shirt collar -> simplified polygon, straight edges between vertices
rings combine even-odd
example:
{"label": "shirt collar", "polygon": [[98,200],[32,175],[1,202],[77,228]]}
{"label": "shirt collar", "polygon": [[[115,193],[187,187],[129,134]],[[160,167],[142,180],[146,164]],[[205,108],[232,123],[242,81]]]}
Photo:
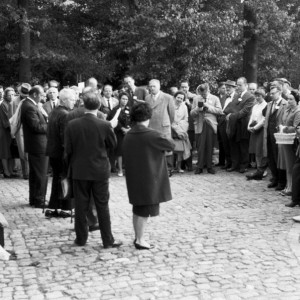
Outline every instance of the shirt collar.
{"label": "shirt collar", "polygon": [[246,90],[242,92],[240,96],[241,97],[245,96],[244,95],[247,91]]}

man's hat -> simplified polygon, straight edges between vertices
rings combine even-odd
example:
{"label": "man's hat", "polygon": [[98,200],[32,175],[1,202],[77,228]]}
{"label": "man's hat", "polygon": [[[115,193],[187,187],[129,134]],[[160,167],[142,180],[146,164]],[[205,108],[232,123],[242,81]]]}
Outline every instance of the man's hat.
{"label": "man's hat", "polygon": [[286,83],[290,86],[291,86],[291,82],[290,82],[285,78],[275,78],[274,81],[278,81],[282,83]]}
{"label": "man's hat", "polygon": [[236,87],[237,86],[235,81],[229,80],[228,79],[225,83],[225,85],[233,87]]}
{"label": "man's hat", "polygon": [[27,97],[29,94],[30,89],[31,91],[31,85],[27,83],[23,83],[18,87],[18,91],[21,96]]}

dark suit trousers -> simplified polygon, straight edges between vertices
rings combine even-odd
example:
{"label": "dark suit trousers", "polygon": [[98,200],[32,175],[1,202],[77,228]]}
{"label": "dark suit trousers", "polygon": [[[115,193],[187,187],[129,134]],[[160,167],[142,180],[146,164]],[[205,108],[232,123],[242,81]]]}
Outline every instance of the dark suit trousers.
{"label": "dark suit trousers", "polygon": [[220,125],[218,125],[218,132],[220,137],[224,152],[225,160],[226,160],[226,164],[227,166],[231,166],[231,157],[230,144],[228,136],[226,132],[226,122],[224,122]]}
{"label": "dark suit trousers", "polygon": [[57,209],[61,208],[61,203],[62,189],[60,181],[63,170],[63,160],[60,158],[53,158],[49,157],[51,158],[49,159],[53,174],[52,185],[51,194],[50,198],[49,205],[48,207],[52,209]]}
{"label": "dark suit trousers", "polygon": [[242,139],[238,142],[236,142],[236,138],[235,137],[231,139],[229,139],[230,144],[231,154],[232,167],[237,169],[242,168],[247,168],[249,163],[249,139]]}
{"label": "dark suit trousers", "polygon": [[300,204],[300,158],[298,157],[294,165],[292,175],[292,202],[297,203],[295,204]]}
{"label": "dark suit trousers", "polygon": [[212,167],[212,160],[213,150],[215,139],[215,134],[211,126],[206,123],[208,122],[204,121],[203,124],[202,134],[197,134],[197,141],[198,161],[198,168],[203,169],[205,165],[208,169]]}
{"label": "dark suit trousers", "polygon": [[219,147],[219,165],[225,165],[225,151],[224,147],[223,142],[220,131],[220,126],[218,126],[217,131],[217,135]]}
{"label": "dark suit trousers", "polygon": [[276,183],[281,186],[285,186],[286,184],[286,172],[285,170],[281,170],[277,168],[278,148],[275,141],[275,137],[271,139],[268,134],[267,141],[267,147],[268,161],[268,165],[271,171],[272,175],[273,182]]}
{"label": "dark suit trousers", "polygon": [[78,244],[83,245],[86,243],[88,236],[88,221],[87,216],[89,209],[91,199],[91,195],[93,196],[97,212],[99,224],[103,245],[104,246],[113,244],[114,240],[111,230],[111,225],[109,207],[108,203],[109,199],[109,183],[108,179],[100,181],[80,180],[73,180],[73,187],[75,199],[75,227],[76,237]]}
{"label": "dark suit trousers", "polygon": [[48,157],[43,154],[28,154],[29,166],[29,203],[33,205],[38,205],[43,203],[44,201],[47,189],[47,181],[48,161]]}

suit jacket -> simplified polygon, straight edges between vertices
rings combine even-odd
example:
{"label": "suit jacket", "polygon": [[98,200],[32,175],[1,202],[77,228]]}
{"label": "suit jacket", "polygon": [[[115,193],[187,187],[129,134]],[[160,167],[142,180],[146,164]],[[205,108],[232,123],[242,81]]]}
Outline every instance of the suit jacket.
{"label": "suit jacket", "polygon": [[59,106],[54,108],[49,118],[49,121],[47,131],[47,144],[46,153],[49,157],[58,158],[63,158],[64,150],[64,138],[65,130],[67,122],[68,111],[66,107],[60,106]]}
{"label": "suit jacket", "polygon": [[47,125],[46,120],[42,113],[39,110],[37,105],[27,98],[23,103],[21,109],[21,121],[23,125],[24,140],[25,152],[32,154],[45,154],[46,152],[47,139],[46,135],[47,129]]}
{"label": "suit jacket", "polygon": [[[75,108],[71,111],[69,113],[67,117],[67,120],[68,122],[74,119],[79,118],[85,115],[85,110],[84,106],[79,106],[81,107]],[[103,112],[98,111],[97,113],[97,117],[100,119],[105,120],[106,118],[106,117]]]}
{"label": "suit jacket", "polygon": [[[267,147],[267,142],[268,132],[269,120],[271,113],[273,102],[272,100],[270,103],[269,101],[265,109],[265,120],[264,127],[263,146],[263,156],[266,157],[267,157],[268,150]],[[286,100],[282,98],[280,103],[279,108],[273,113],[276,113],[276,128],[280,123],[281,125],[283,113],[287,106],[287,102]]]}
{"label": "suit jacket", "polygon": [[100,107],[100,111],[107,115],[109,115],[113,108],[119,105],[119,100],[113,97],[111,97],[109,101],[111,102],[112,109],[109,107],[108,107],[104,97],[101,97],[100,100],[101,105]]}
{"label": "suit jacket", "polygon": [[70,168],[69,174],[72,179],[79,180],[84,180],[99,181],[110,178],[110,165],[107,153],[109,149],[114,149],[117,143],[116,138],[110,123],[99,119],[95,115],[88,113],[83,116],[83,117],[75,119],[69,122],[66,129],[65,140],[65,152],[68,158],[68,161]]}
{"label": "suit jacket", "polygon": [[175,114],[175,107],[174,100],[172,96],[166,93],[160,91],[158,96],[156,100],[153,99],[152,95],[148,95],[145,100],[150,105],[153,110],[152,116],[150,120],[149,128],[154,129],[163,134],[166,138],[171,138],[171,124],[173,123]]}
{"label": "suit jacket", "polygon": [[46,112],[48,115],[48,117],[53,110],[55,108],[53,107],[51,102],[50,100],[48,101],[43,104],[43,108]]}
{"label": "suit jacket", "polygon": [[130,99],[129,100],[128,104],[131,108],[135,103],[135,100],[132,98],[135,96],[137,100],[145,100],[147,95],[149,94],[146,88],[144,87],[136,87],[134,92],[131,91],[133,90],[129,90]]}
{"label": "suit jacket", "polygon": [[201,134],[203,129],[203,124],[205,120],[213,129],[216,134],[217,130],[217,115],[221,115],[222,114],[222,110],[219,98],[218,97],[211,94],[208,94],[207,101],[205,102],[207,107],[202,110],[204,111],[200,111],[198,108],[198,103],[200,102],[204,102],[204,99],[199,95],[195,97],[194,97],[192,106],[191,115],[194,119],[194,123],[195,131],[196,134]]}
{"label": "suit jacket", "polygon": [[247,129],[249,120],[251,113],[252,107],[254,106],[255,100],[254,95],[246,91],[242,97],[237,93],[234,96],[232,102],[228,104],[224,111],[226,115],[230,113],[230,116],[228,121],[229,135],[230,138],[235,138],[237,142],[241,139],[248,139],[250,135]]}
{"label": "suit jacket", "polygon": [[129,202],[134,205],[149,205],[156,204],[167,201],[172,199],[166,160],[164,153],[164,151],[172,151],[175,145],[172,139],[167,139],[160,133],[154,130],[141,125],[135,125],[125,136],[123,144],[123,157],[125,165],[127,189],[128,190]]}

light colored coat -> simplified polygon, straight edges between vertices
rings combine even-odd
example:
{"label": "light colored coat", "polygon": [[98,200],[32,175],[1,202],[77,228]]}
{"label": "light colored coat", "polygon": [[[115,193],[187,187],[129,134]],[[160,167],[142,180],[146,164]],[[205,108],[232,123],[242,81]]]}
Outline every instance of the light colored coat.
{"label": "light colored coat", "polygon": [[[272,101],[267,104],[265,119],[264,127],[263,146],[263,156],[266,157],[267,157],[267,136],[268,124],[272,106],[273,101]],[[282,98],[278,110],[277,108],[276,117],[276,126],[278,126],[281,122],[284,111],[285,110],[287,105],[287,101],[286,100]]]}
{"label": "light colored coat", "polygon": [[152,116],[150,120],[149,127],[163,134],[164,137],[171,139],[171,124],[173,123],[175,114],[175,107],[174,100],[172,96],[166,93],[160,91],[157,99],[154,100],[152,95],[146,96],[145,102],[149,104],[153,110]]}
{"label": "light colored coat", "polygon": [[221,115],[223,113],[220,101],[218,97],[208,93],[207,100],[205,104],[207,108],[207,110],[203,110],[201,111],[198,107],[198,102],[204,102],[204,99],[199,95],[195,97],[194,96],[193,103],[191,113],[191,115],[194,119],[195,134],[201,134],[203,129],[203,123],[205,119],[209,124],[210,124],[213,129],[214,133],[217,133],[217,115]]}

